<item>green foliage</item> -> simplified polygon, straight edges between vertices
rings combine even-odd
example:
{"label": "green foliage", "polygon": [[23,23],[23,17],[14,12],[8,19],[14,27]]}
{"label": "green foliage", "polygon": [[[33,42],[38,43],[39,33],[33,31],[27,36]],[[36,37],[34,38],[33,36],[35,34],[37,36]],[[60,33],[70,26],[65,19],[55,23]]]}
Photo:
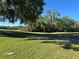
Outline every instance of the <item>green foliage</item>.
{"label": "green foliage", "polygon": [[36,18],[42,13],[44,2],[44,0],[0,0],[0,15],[4,16],[4,18],[7,18],[10,22],[14,22],[18,20],[19,18],[21,22],[21,23],[25,23],[29,21],[33,22],[33,20],[34,22]]}
{"label": "green foliage", "polygon": [[[39,16],[41,17],[37,18],[37,21],[33,24],[28,25],[31,27],[29,29],[31,29],[31,31],[46,32],[74,32],[79,31],[79,22],[77,22],[73,19],[67,16],[65,16],[61,17],[59,12],[55,11],[57,10],[52,11],[50,10],[48,11],[46,16]],[[32,25],[33,26],[31,26],[31,25]]]}
{"label": "green foliage", "polygon": [[24,27],[22,26],[0,26],[0,29],[11,30],[19,30]]}

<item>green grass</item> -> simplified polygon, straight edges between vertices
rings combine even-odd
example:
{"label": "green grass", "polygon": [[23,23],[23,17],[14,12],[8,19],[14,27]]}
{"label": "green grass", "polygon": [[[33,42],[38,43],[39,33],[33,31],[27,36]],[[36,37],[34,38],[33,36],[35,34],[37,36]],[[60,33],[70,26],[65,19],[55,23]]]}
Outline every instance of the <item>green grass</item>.
{"label": "green grass", "polygon": [[[32,39],[34,40],[25,38],[19,38],[5,37],[0,37],[0,59],[79,59],[79,51],[77,51],[71,48],[72,49],[66,49],[62,48],[62,45],[56,44],[63,41],[61,40],[38,40]],[[75,44],[74,44],[72,45],[75,46],[79,47],[78,43],[77,45]],[[12,53],[14,54],[9,55],[6,53]]]}
{"label": "green grass", "polygon": [[[48,43],[43,43],[44,41],[48,41],[50,40],[28,40],[24,38],[12,38],[4,37],[0,37],[0,59],[79,59],[79,52],[77,51],[72,50],[74,49],[69,49],[67,50],[62,48],[61,45],[59,45],[52,43],[54,41],[52,40],[51,39],[49,43],[47,42]],[[12,55],[8,55],[7,52],[10,53],[15,53]]]}
{"label": "green grass", "polygon": [[28,33],[40,34],[79,34],[79,32],[30,32]]}

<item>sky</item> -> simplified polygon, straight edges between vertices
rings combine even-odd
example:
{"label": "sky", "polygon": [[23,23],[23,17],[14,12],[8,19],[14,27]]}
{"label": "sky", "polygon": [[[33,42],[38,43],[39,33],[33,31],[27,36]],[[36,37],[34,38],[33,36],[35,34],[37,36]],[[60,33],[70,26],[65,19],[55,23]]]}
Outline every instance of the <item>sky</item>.
{"label": "sky", "polygon": [[46,13],[47,10],[51,10],[56,9],[59,13],[60,11],[61,15],[66,16],[70,16],[70,17],[75,19],[78,20],[79,18],[79,0],[45,0],[46,4],[44,7],[44,12]]}
{"label": "sky", "polygon": [[[56,10],[61,13],[62,16],[69,16],[74,19],[78,21],[79,21],[79,0],[44,0],[45,2],[43,13],[43,14],[47,14],[45,13],[49,10],[57,9]],[[6,22],[4,23],[0,22],[0,25],[4,26],[2,25],[7,26],[15,26],[18,25],[16,26],[20,25],[19,22],[14,23],[14,24]]]}

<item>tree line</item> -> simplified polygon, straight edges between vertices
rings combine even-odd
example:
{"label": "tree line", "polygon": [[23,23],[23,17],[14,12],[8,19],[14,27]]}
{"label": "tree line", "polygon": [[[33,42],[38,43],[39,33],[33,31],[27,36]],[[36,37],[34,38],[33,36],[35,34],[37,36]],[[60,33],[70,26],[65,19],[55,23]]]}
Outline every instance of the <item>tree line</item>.
{"label": "tree line", "polygon": [[29,30],[29,31],[42,32],[78,32],[79,30],[79,22],[77,21],[76,21],[70,17],[68,16],[61,16],[61,14],[57,11],[55,10],[51,11],[53,10],[49,10],[46,15],[42,16],[44,15],[38,17],[36,22],[32,24],[27,23],[30,25],[27,26]]}
{"label": "tree line", "polygon": [[79,32],[79,22],[77,21],[76,21],[70,17],[68,16],[61,16],[61,15],[58,11],[54,10],[49,10],[46,15],[42,15],[37,18],[35,22],[29,22],[24,25],[26,26],[11,26],[13,27],[7,26],[0,26],[0,29],[4,29],[13,30],[17,30],[26,31],[39,32]]}
{"label": "tree line", "polygon": [[0,29],[4,30],[2,29],[7,30],[24,30],[26,28],[22,26],[0,26]]}

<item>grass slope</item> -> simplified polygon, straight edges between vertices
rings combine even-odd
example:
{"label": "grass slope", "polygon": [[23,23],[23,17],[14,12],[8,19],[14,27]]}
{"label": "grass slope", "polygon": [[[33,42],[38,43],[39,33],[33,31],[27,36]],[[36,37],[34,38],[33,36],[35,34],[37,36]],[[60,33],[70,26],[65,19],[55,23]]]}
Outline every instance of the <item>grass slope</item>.
{"label": "grass slope", "polygon": [[[4,38],[1,34],[0,39],[0,59],[79,59],[79,51],[76,51],[72,49],[65,49],[61,47],[62,46],[54,43],[52,43],[56,41],[54,39],[52,40],[32,40],[24,38],[20,38],[10,37],[5,37],[4,35]],[[74,44],[72,45],[79,46],[78,44],[76,45]],[[9,54],[12,53],[14,54]],[[59,39],[58,41],[60,41]]]}

